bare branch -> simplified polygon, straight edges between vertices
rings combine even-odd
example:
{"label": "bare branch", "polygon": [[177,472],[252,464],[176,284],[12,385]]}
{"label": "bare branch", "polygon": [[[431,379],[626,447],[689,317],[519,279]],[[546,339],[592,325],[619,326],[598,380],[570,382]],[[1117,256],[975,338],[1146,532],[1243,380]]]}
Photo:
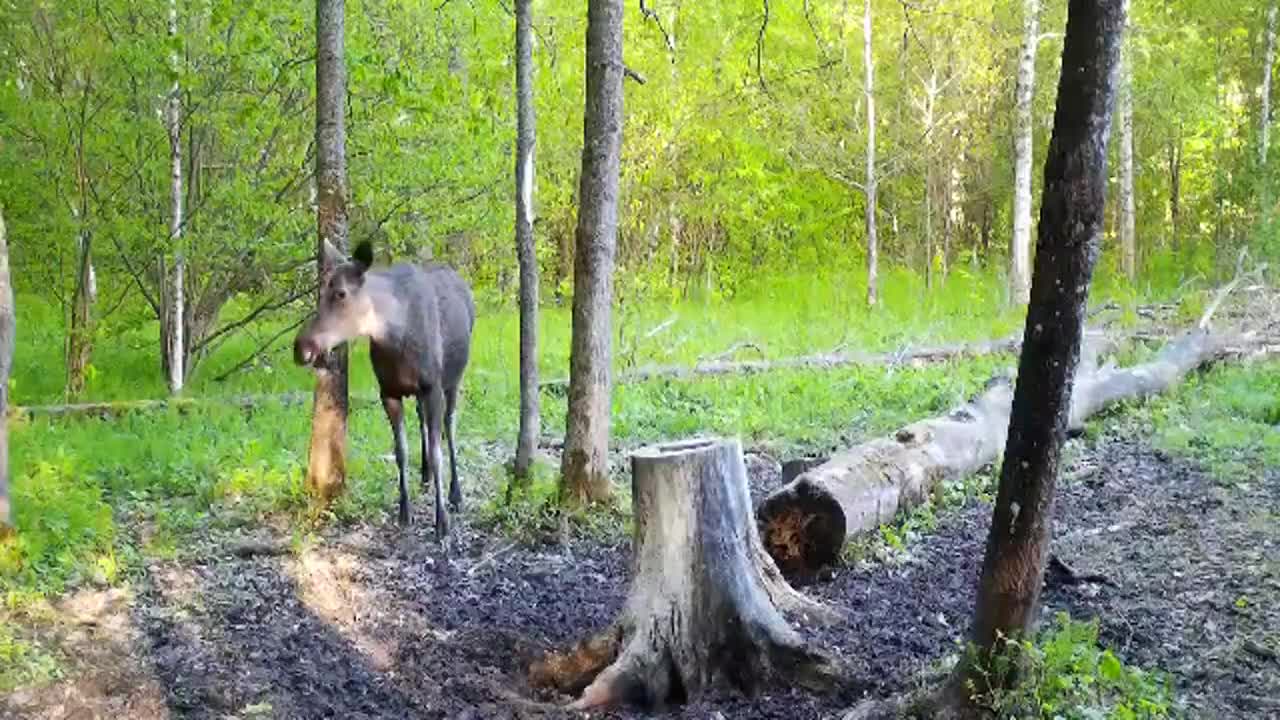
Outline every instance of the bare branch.
{"label": "bare branch", "polygon": [[312,284],[286,296],[282,299],[274,299],[264,302],[244,316],[223,326],[192,346],[192,353],[198,352],[210,346],[220,338],[251,323],[266,313],[286,307],[302,297],[315,291],[316,285]]}
{"label": "bare branch", "polygon": [[214,382],[222,382],[250,365],[272,346],[275,342],[285,335],[299,327],[307,318],[306,314],[283,328],[257,347],[253,352],[230,369],[214,378]]}
{"label": "bare branch", "polygon": [[767,95],[771,94],[765,79],[763,72],[762,63],[764,48],[764,41],[765,35],[770,19],[770,7],[769,0],[762,0],[763,10],[762,21],[757,34],[756,43],[756,69],[759,82],[762,89]]}
{"label": "bare branch", "polygon": [[644,19],[651,20],[658,28],[664,38],[664,42],[670,54],[670,61],[674,64],[676,48],[674,40],[663,25],[660,16],[646,4],[645,0],[639,0],[639,4],[640,10]]}

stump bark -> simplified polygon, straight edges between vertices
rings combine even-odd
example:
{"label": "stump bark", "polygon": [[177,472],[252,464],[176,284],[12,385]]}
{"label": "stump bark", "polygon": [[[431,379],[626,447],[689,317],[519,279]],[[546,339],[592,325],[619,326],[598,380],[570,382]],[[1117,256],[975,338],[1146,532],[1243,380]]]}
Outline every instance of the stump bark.
{"label": "stump bark", "polygon": [[648,447],[632,455],[634,535],[631,590],[619,618],[609,629],[566,653],[550,655],[530,668],[532,684],[582,696],[572,706],[579,709],[622,703],[652,707],[686,701],[721,680],[748,694],[767,684],[781,682],[821,687],[833,676],[829,659],[809,647],[783,615],[789,611],[811,621],[829,620],[835,613],[792,589],[764,549],[753,519],[741,445],[736,439],[700,439]]}

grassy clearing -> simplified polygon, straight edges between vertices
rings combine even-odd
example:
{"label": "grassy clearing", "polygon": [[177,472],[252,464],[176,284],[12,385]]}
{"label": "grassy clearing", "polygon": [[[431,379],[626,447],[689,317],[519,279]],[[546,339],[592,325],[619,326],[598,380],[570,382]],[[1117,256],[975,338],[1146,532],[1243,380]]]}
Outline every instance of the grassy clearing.
{"label": "grassy clearing", "polygon": [[[291,528],[305,527],[301,484],[309,425],[308,408],[266,401],[248,411],[208,404],[192,409],[126,415],[111,421],[37,419],[13,428],[13,474],[19,540],[0,548],[0,590],[52,592],[87,581],[110,582],[142,555],[180,556],[191,533],[255,525],[273,517]],[[624,290],[616,321],[615,360],[619,369],[651,363],[691,363],[742,342],[754,343],[765,357],[781,357],[845,347],[873,350],[1003,336],[1020,326],[1019,314],[1003,309],[1003,282],[957,270],[945,285],[928,294],[912,274],[896,270],[884,276],[881,309],[867,311],[859,278],[764,278],[752,294],[721,302],[630,303]],[[613,435],[619,447],[696,433],[733,434],[777,452],[827,450],[944,410],[966,398],[998,367],[1009,367],[1013,358],[998,357],[919,369],[848,368],[827,372],[797,370],[695,381],[657,381],[618,387],[613,400]],[[459,420],[460,462],[470,495],[493,496],[506,477],[502,465],[517,423],[516,316],[508,310],[481,313]],[[386,519],[395,505],[390,433],[377,403],[357,402],[350,423],[349,490],[333,510],[338,520]],[[116,320],[102,329],[86,400],[163,397],[153,323]],[[61,328],[56,309],[24,301],[13,393],[19,405],[61,400]],[[274,349],[260,366],[219,383],[212,380],[247,354],[256,342],[247,336],[228,343],[205,361],[187,393],[194,396],[266,395],[310,390],[311,373],[291,366],[287,346]],[[541,315],[543,376],[557,377],[567,369],[570,325],[566,308],[547,308]],[[376,391],[363,342],[353,352],[351,390],[366,397]],[[563,433],[564,398],[546,395],[543,402],[545,434]],[[497,524],[512,528],[520,518],[496,509],[487,515]],[[146,526],[143,535],[117,525]]]}
{"label": "grassy clearing", "polygon": [[1247,484],[1267,468],[1280,467],[1280,360],[1250,366],[1224,365],[1191,377],[1173,392],[1135,409],[1132,420],[1154,428],[1153,442],[1163,450],[1199,461],[1223,485]]}

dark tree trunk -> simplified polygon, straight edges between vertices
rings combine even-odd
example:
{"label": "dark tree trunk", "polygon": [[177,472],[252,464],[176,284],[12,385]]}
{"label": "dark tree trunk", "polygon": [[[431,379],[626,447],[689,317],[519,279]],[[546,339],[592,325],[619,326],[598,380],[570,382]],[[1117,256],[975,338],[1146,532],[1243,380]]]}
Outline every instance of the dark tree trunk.
{"label": "dark tree trunk", "polygon": [[77,243],[77,275],[66,342],[66,395],[70,398],[76,398],[82,395],[85,389],[88,368],[91,361],[93,346],[93,309],[95,290],[95,281],[92,254],[92,239],[87,231],[82,231]]}
{"label": "dark tree trunk", "polygon": [[2,212],[0,212],[0,538],[12,532],[13,522],[9,496],[9,462],[7,421],[9,412],[8,382],[11,374],[16,328],[14,300],[9,268],[6,229]]}
{"label": "dark tree trunk", "polygon": [[[326,241],[342,252],[347,250],[348,227],[344,113],[346,102],[346,80],[344,46],[344,0],[316,0],[317,53],[316,64],[316,146],[317,206],[317,260],[321,274],[329,271],[323,247]],[[341,492],[345,482],[345,459],[348,401],[347,349],[345,344],[333,349],[321,364],[314,393],[314,406],[308,470],[306,482],[308,488],[321,502],[326,502]]]}
{"label": "dark tree trunk", "polygon": [[566,438],[562,461],[561,498],[570,503],[602,501],[609,497],[608,457],[611,381],[611,321],[614,260],[618,220],[618,197],[623,117],[623,4],[621,0],[589,0],[586,46],[586,91],[580,199],[575,251],[570,379]]}
{"label": "dark tree trunk", "polygon": [[1009,684],[1016,678],[999,676],[992,668],[991,658],[1005,647],[1002,638],[1022,637],[1034,629],[1051,533],[1054,493],[1062,443],[1068,426],[1074,377],[1080,354],[1089,285],[1097,257],[1106,195],[1107,150],[1127,0],[1070,0],[1053,134],[1047,156],[1033,279],[1007,443],[979,587],[972,638],[977,651],[957,668],[955,676],[963,703],[968,697],[965,683],[972,682],[978,689]]}
{"label": "dark tree trunk", "polygon": [[516,215],[515,230],[519,272],[520,341],[520,416],[514,471],[516,479],[525,479],[529,475],[540,431],[540,408],[537,342],[537,323],[539,295],[536,249],[533,231],[536,121],[533,92],[532,31],[532,0],[515,0],[516,22],[517,145],[515,174],[516,192]]}
{"label": "dark tree trunk", "polygon": [[831,619],[835,614],[790,588],[763,548],[751,517],[751,504],[740,444],[735,440],[703,439],[644,448],[632,456],[634,531],[631,591],[621,615],[612,628],[565,654],[553,654],[530,667],[532,684],[582,695],[573,707],[581,709],[629,702],[651,707],[693,699],[714,682],[725,681],[748,693],[774,681],[820,685],[830,680],[829,659],[809,648],[783,615],[788,610],[815,621]]}

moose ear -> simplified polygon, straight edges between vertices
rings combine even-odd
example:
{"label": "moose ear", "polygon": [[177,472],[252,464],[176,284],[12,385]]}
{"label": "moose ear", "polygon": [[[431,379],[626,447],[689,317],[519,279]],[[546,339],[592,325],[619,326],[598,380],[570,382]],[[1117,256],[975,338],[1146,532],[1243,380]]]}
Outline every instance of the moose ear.
{"label": "moose ear", "polygon": [[347,258],[325,238],[323,241],[323,265],[329,269],[331,269],[347,262]]}
{"label": "moose ear", "polygon": [[367,270],[373,263],[373,251],[370,242],[366,240],[361,242],[354,250],[353,259],[357,264],[361,265],[363,270]]}

